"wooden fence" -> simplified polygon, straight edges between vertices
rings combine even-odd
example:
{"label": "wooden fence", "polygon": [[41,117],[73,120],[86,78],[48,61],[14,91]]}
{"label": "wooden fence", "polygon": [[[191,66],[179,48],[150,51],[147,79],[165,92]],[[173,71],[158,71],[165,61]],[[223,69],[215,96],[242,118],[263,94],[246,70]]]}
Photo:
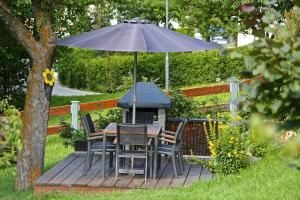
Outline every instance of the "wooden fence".
{"label": "wooden fence", "polygon": [[[198,88],[186,89],[182,90],[182,92],[185,96],[190,97],[202,96],[214,94],[230,92],[230,89],[229,84],[222,84],[220,85],[210,86]],[[118,99],[112,99],[108,100],[105,100],[80,104],[80,111],[85,112],[86,112],[103,109],[113,108],[117,106]],[[72,106],[68,105],[67,106],[51,107],[49,110],[49,115],[52,116],[57,116],[71,114],[71,107]],[[49,126],[48,129],[47,134],[49,135],[53,135],[58,133],[61,128],[60,126]],[[226,110],[229,110],[228,105],[219,105]],[[242,83],[248,83],[248,85],[251,81],[252,80],[247,80]],[[206,109],[210,109],[209,107]]]}

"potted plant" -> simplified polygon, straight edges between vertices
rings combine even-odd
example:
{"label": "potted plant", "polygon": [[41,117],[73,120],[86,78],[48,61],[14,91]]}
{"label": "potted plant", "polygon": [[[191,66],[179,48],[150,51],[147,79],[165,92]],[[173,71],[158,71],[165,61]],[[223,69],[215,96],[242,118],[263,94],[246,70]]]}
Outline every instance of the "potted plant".
{"label": "potted plant", "polygon": [[72,141],[73,139],[73,144],[75,151],[86,151],[87,149],[86,132],[82,129],[78,129],[80,130],[75,130],[73,134]]}
{"label": "potted plant", "polygon": [[86,132],[82,129],[77,130],[72,127],[71,124],[64,119],[60,119],[60,124],[62,127],[59,134],[63,141],[63,144],[66,146],[73,146],[76,152],[77,151],[87,151]]}

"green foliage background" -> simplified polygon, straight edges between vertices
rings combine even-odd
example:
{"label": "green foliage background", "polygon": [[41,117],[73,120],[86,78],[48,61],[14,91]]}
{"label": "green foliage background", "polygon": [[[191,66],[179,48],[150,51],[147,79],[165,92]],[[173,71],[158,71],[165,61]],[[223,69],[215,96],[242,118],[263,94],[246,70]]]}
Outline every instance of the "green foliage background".
{"label": "green foliage background", "polygon": [[[299,114],[300,110],[299,102],[300,98],[300,48],[300,7],[296,5],[293,10],[287,12],[283,15],[273,8],[262,17],[262,23],[256,27],[260,27],[254,32],[259,39],[249,46],[251,50],[247,56],[243,55],[245,63],[252,71],[253,75],[257,76],[261,75],[263,80],[259,79],[255,80],[249,86],[245,86],[246,91],[248,91],[248,100],[244,104],[244,111],[248,113],[258,113],[265,117],[279,122],[287,128],[299,128],[299,124],[300,118]],[[238,52],[231,55],[238,58],[242,57]],[[277,23],[285,19],[284,23]]]}
{"label": "green foliage background", "polygon": [[[84,51],[76,49],[70,49],[70,52],[66,53],[59,57],[56,67],[59,73],[59,78],[62,84],[75,88],[82,88],[99,92],[114,92],[119,91],[121,86],[125,83],[131,85],[131,81],[125,81],[127,77],[132,76],[133,55],[129,54],[115,54],[108,57],[104,54],[99,55],[97,52]],[[218,50],[213,51],[189,53],[172,53],[170,56],[170,75],[172,87],[188,86],[198,84],[215,82],[217,77],[223,80],[233,75],[236,75],[245,68],[242,60],[220,55]],[[152,80],[157,80],[155,84],[164,85],[165,54],[146,54],[140,53],[138,56],[138,66],[137,70],[138,82],[145,79]]]}

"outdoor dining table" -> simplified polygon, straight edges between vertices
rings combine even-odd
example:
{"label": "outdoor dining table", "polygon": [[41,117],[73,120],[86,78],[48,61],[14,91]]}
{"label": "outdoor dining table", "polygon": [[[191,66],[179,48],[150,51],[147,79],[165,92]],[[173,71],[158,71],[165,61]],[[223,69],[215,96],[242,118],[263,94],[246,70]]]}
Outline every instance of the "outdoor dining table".
{"label": "outdoor dining table", "polygon": [[[153,178],[156,179],[157,173],[157,152],[158,140],[158,136],[161,131],[163,127],[163,124],[161,123],[154,123],[152,124],[148,124],[147,127],[147,132],[148,138],[153,138],[154,140],[154,165],[153,174]],[[117,123],[110,123],[102,132],[108,136],[115,136],[117,133]],[[103,151],[102,162],[104,163],[106,158],[105,157],[105,148]],[[103,169],[102,169],[104,172],[104,165],[102,165]],[[105,136],[104,138],[106,138]]]}

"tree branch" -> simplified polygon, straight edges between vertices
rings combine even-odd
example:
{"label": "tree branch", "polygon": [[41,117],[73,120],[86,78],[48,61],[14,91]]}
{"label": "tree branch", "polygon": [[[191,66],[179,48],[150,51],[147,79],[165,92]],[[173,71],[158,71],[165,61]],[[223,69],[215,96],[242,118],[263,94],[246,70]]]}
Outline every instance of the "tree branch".
{"label": "tree branch", "polygon": [[3,0],[0,0],[0,15],[4,21],[8,24],[8,28],[15,34],[17,39],[22,45],[31,57],[32,59],[36,59],[36,57],[40,51],[41,47],[40,43],[34,39],[33,35],[28,31],[24,25],[11,11],[7,5]]}
{"label": "tree branch", "polygon": [[32,0],[32,3],[34,7],[35,17],[37,28],[38,34],[39,32],[40,42],[43,47],[50,48],[55,46],[54,42],[56,38],[56,36],[53,30],[51,22],[51,18],[50,16],[53,8],[52,8],[49,4],[48,9],[44,8],[42,10],[41,5],[41,1],[39,0]]}

